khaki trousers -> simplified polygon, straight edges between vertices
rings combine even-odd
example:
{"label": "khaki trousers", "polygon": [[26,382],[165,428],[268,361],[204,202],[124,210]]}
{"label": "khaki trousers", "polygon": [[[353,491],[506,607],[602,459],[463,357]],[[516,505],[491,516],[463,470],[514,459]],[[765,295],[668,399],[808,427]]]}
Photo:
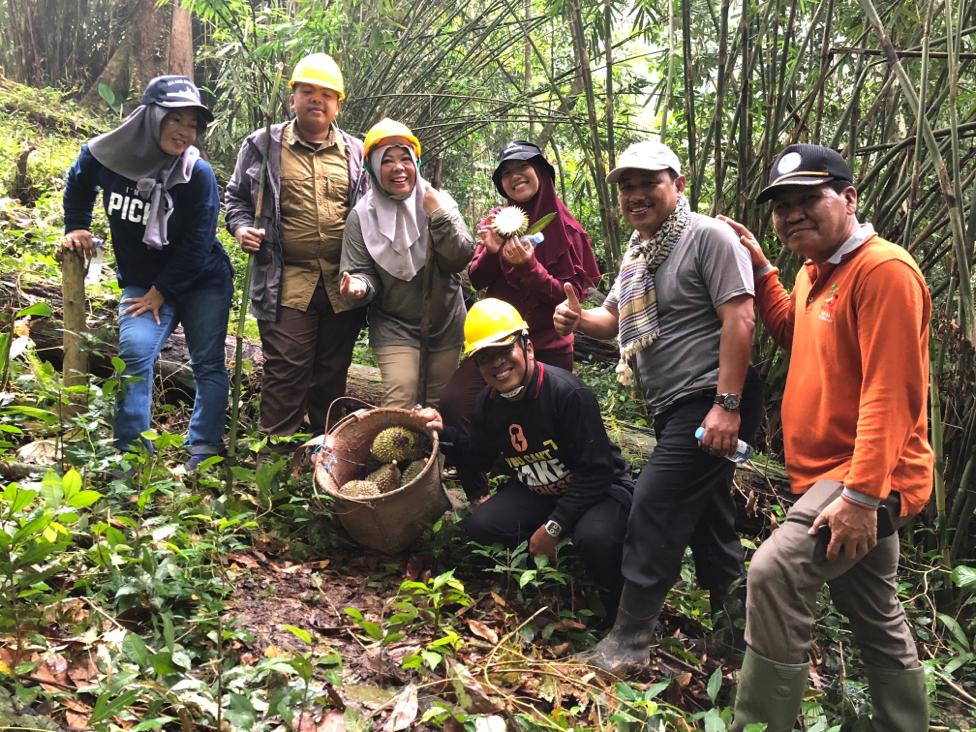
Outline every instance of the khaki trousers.
{"label": "khaki trousers", "polygon": [[848,617],[865,666],[885,669],[906,669],[919,667],[918,654],[902,606],[897,596],[896,576],[899,556],[898,531],[879,541],[875,548],[858,561],[844,559],[826,560],[822,543],[807,533],[814,520],[825,507],[841,494],[842,486],[836,481],[818,481],[789,511],[785,522],[756,551],[748,571],[746,643],[756,652],[772,661],[793,664],[806,662],[812,642],[812,627],[817,618],[816,600],[820,587],[827,582],[834,605]]}
{"label": "khaki trousers", "polygon": [[[382,407],[413,408],[417,403],[417,397],[420,361],[420,348],[407,346],[381,346],[373,349],[381,374],[383,390]],[[426,405],[437,406],[441,392],[458,367],[458,361],[461,350],[460,346],[454,348],[429,353],[426,396]]]}

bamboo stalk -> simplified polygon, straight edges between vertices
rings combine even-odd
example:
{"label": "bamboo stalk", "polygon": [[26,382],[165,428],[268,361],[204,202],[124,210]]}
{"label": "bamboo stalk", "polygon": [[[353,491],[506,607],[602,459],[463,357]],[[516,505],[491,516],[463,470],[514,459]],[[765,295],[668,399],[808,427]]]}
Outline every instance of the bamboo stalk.
{"label": "bamboo stalk", "polygon": [[[231,400],[231,419],[228,443],[229,466],[236,464],[237,456],[237,435],[239,427],[239,415],[242,372],[244,330],[250,297],[250,287],[253,271],[254,254],[249,254],[240,293],[238,319],[235,337],[235,366]],[[271,137],[271,128],[277,109],[278,93],[283,75],[283,63],[279,63],[275,69],[266,117],[265,138],[253,224],[256,229],[261,221]],[[227,471],[227,491],[231,489],[231,474]]]}

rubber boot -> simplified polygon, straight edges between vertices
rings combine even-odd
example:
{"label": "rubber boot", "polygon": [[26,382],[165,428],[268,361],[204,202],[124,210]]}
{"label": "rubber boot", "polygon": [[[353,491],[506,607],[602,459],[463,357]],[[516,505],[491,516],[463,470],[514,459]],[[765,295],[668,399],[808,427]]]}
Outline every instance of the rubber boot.
{"label": "rubber boot", "polygon": [[808,682],[809,667],[807,663],[789,664],[772,661],[748,648],[745,653],[737,687],[731,732],[742,732],[749,724],[766,722],[766,732],[791,732],[800,710],[800,704]]}
{"label": "rubber boot", "polygon": [[871,728],[877,732],[919,732],[929,729],[928,702],[924,669],[920,667],[911,669],[883,669],[866,667],[872,704]]}
{"label": "rubber boot", "polygon": [[648,664],[650,660],[649,648],[666,593],[658,589],[643,588],[630,582],[625,582],[622,592],[615,622],[610,632],[594,648],[574,656],[575,661],[589,665],[619,677],[626,677]]}

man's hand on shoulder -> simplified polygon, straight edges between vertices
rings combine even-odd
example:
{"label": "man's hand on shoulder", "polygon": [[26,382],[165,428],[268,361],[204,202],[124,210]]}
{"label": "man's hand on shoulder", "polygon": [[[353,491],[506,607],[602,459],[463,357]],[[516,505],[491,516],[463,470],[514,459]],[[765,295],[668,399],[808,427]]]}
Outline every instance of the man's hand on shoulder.
{"label": "man's hand on shoulder", "polygon": [[754,269],[757,270],[764,268],[769,265],[769,261],[755,237],[747,227],[726,216],[719,214],[716,219],[725,223],[731,227],[739,237],[740,243],[749,251]]}
{"label": "man's hand on shoulder", "polygon": [[827,505],[814,521],[808,533],[815,536],[823,525],[829,526],[831,535],[830,541],[826,548],[826,559],[835,560],[843,553],[845,558],[851,560],[861,559],[877,545],[877,514],[875,509],[860,506],[839,496]]}

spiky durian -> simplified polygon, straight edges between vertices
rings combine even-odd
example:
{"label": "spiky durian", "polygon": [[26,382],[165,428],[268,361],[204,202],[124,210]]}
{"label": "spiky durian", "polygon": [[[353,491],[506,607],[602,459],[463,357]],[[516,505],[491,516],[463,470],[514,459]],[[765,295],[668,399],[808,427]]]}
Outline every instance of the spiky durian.
{"label": "spiky durian", "polygon": [[381,492],[377,484],[369,480],[351,480],[342,485],[341,492],[345,495],[356,498],[366,498],[380,495]]}
{"label": "spiky durian", "polygon": [[381,493],[387,493],[399,488],[401,484],[401,474],[398,467],[394,462],[383,466],[368,475],[366,479],[376,484]]}
{"label": "spiky durian", "polygon": [[401,485],[407,485],[418,477],[423,470],[426,463],[426,461],[421,458],[410,463],[403,472],[401,478]]}
{"label": "spiky durian", "polygon": [[420,446],[421,439],[417,433],[405,428],[396,426],[387,428],[378,433],[372,442],[371,449],[372,456],[384,464],[395,462],[404,464],[417,457],[416,453]]}
{"label": "spiky durian", "polygon": [[526,232],[529,223],[527,215],[522,209],[516,206],[505,206],[498,210],[492,218],[492,227],[498,235],[504,239],[522,235]]}

